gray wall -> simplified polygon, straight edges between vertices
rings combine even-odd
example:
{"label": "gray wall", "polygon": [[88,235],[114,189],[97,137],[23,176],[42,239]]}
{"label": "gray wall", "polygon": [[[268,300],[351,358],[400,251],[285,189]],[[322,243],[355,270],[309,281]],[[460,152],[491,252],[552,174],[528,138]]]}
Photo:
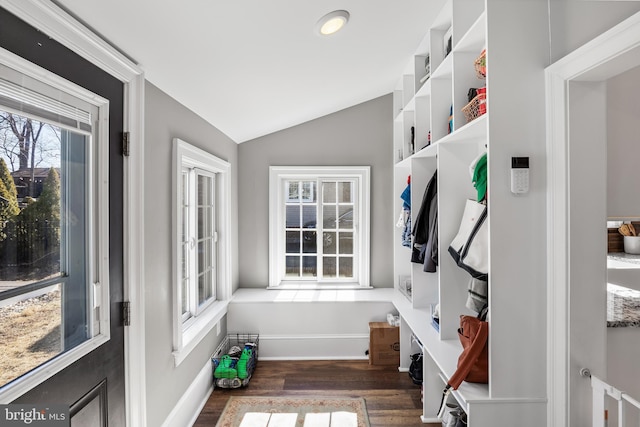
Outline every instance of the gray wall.
{"label": "gray wall", "polygon": [[607,216],[612,217],[640,217],[640,197],[637,197],[640,174],[638,163],[640,159],[640,110],[640,68],[635,68],[607,81]]}
{"label": "gray wall", "polygon": [[[181,365],[175,368],[172,353],[172,235],[172,207],[172,139],[178,137],[229,162],[232,170],[232,225],[233,241],[237,243],[237,197],[238,146],[228,137],[148,82],[145,87],[145,168],[144,179],[145,197],[144,201],[145,217],[145,311],[146,333],[145,341],[146,359],[147,418],[149,426],[160,426],[212,354],[219,341],[215,329],[198,345]],[[233,261],[233,287],[237,288],[237,246],[234,246],[232,257]],[[223,319],[222,331],[226,331],[226,319]]]}
{"label": "gray wall", "polygon": [[392,201],[393,166],[392,161],[392,95],[387,95],[321,118],[275,133],[240,144],[239,149],[239,243],[240,264],[239,282],[241,287],[252,288],[265,288],[268,284],[269,265],[268,240],[269,229],[268,214],[269,166],[306,166],[371,165],[371,285],[375,287],[393,287],[392,225],[394,210],[401,205]]}
{"label": "gray wall", "polygon": [[551,43],[551,64],[622,21],[640,10],[640,1],[600,1],[568,0],[550,0],[550,30],[550,34],[544,34],[544,28],[537,37],[550,37]]}

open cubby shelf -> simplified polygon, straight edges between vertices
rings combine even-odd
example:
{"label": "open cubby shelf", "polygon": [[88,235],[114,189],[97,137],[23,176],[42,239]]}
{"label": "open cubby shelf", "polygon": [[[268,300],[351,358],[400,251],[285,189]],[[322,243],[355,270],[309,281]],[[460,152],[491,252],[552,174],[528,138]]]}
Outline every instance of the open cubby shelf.
{"label": "open cubby shelf", "polygon": [[[394,226],[394,261],[395,293],[393,301],[400,315],[401,370],[407,370],[418,341],[423,352],[424,399],[422,421],[436,422],[443,386],[456,369],[458,357],[462,349],[457,336],[460,314],[476,315],[465,306],[470,276],[456,265],[448,252],[448,246],[458,231],[466,200],[477,198],[468,167],[480,154],[487,153],[489,184],[489,283],[490,327],[489,350],[490,363],[489,384],[463,383],[453,394],[469,417],[469,425],[480,427],[496,425],[496,420],[527,413],[526,419],[518,418],[526,426],[546,425],[546,380],[535,371],[535,363],[544,351],[533,342],[545,342],[545,331],[540,328],[532,343],[517,335],[518,330],[507,320],[525,315],[535,316],[537,310],[543,310],[544,290],[535,289],[524,280],[514,280],[512,272],[519,267],[499,262],[513,249],[526,251],[525,242],[512,242],[513,232],[501,225],[511,222],[509,210],[518,211],[539,203],[533,197],[516,200],[509,190],[509,159],[519,147],[526,146],[526,138],[538,138],[544,142],[544,128],[531,130],[525,111],[518,111],[517,93],[545,92],[543,79],[534,78],[527,68],[536,62],[530,55],[549,51],[545,41],[527,38],[525,33],[512,34],[513,22],[525,22],[529,25],[546,25],[543,5],[521,0],[506,2],[498,0],[445,0],[438,16],[426,25],[425,35],[400,77],[393,94],[394,208],[403,206],[400,196],[407,186],[407,177],[411,176],[412,226],[428,182],[437,172],[438,224],[438,267],[435,273],[424,273],[422,265],[411,262],[411,249],[402,245],[402,228]],[[479,115],[469,121],[462,110],[469,102],[469,90],[485,87],[486,93]],[[523,307],[512,303],[518,294],[529,294],[535,301]],[[478,75],[475,63],[485,51],[486,77]],[[440,311],[439,329],[433,326],[431,313],[437,303]],[[404,292],[406,278],[411,281],[411,295]],[[513,361],[519,358],[530,361],[531,365]],[[512,361],[505,355],[510,352],[517,353]],[[424,69],[427,55],[429,59],[429,70]],[[451,51],[447,52],[449,36]]]}

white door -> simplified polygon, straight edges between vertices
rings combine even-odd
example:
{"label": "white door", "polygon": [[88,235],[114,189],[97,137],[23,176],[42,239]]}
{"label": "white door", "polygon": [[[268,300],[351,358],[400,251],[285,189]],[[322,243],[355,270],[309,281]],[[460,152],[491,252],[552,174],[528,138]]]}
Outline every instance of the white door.
{"label": "white door", "polygon": [[[29,334],[41,328],[47,334],[32,343],[20,356],[3,350],[3,361],[9,361],[14,373],[1,380],[2,402],[23,405],[61,404],[69,408],[72,426],[122,426],[126,425],[125,388],[124,326],[119,308],[123,300],[123,162],[120,145],[124,122],[124,84],[0,7],[0,27],[12,37],[2,37],[1,46],[12,54],[3,55],[4,65],[0,65],[0,117],[11,120],[4,141],[18,140],[16,156],[3,150],[3,160],[10,163],[17,190],[8,199],[16,202],[14,212],[4,213],[0,266],[0,281],[14,283],[13,287],[0,293],[0,301],[9,309],[21,309],[31,295],[46,292],[48,316],[36,327],[34,313],[27,322],[10,324],[10,330],[16,332],[10,347],[24,342]],[[35,353],[46,355],[26,365],[20,362]],[[5,323],[13,318],[6,310],[0,316]],[[23,311],[24,315],[45,309],[31,307]],[[35,174],[40,168],[48,171],[46,179]],[[101,98],[99,102],[84,107],[85,100]],[[47,70],[38,77],[34,65]],[[38,151],[46,141],[47,152]],[[40,160],[45,167],[34,168]],[[72,99],[74,93],[85,99]]]}

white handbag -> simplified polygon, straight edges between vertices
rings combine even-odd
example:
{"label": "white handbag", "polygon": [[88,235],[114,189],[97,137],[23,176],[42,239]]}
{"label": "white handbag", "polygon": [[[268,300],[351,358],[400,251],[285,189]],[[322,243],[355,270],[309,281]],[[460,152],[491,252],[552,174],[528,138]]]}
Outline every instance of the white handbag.
{"label": "white handbag", "polygon": [[464,211],[459,230],[449,247],[449,251],[458,266],[467,271],[472,277],[482,280],[488,280],[488,235],[487,206],[474,200],[467,200]]}

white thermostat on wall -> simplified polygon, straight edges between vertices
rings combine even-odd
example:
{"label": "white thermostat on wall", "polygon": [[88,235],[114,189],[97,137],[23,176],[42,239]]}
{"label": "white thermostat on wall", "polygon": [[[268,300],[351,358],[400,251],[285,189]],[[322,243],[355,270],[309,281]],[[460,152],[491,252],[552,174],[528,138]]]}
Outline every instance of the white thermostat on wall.
{"label": "white thermostat on wall", "polygon": [[529,192],[529,157],[511,157],[511,192],[515,194],[523,194]]}

